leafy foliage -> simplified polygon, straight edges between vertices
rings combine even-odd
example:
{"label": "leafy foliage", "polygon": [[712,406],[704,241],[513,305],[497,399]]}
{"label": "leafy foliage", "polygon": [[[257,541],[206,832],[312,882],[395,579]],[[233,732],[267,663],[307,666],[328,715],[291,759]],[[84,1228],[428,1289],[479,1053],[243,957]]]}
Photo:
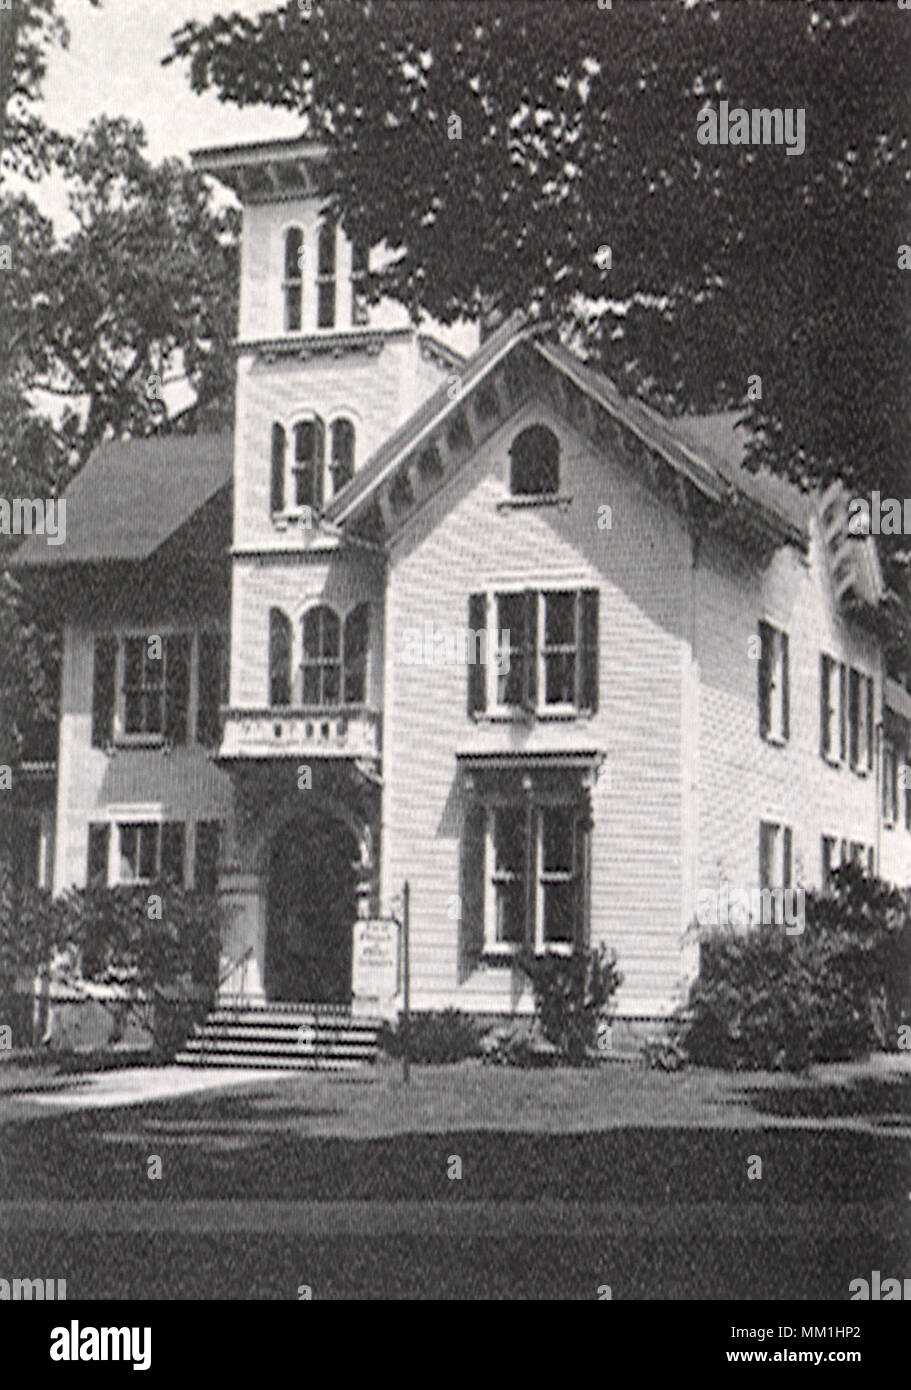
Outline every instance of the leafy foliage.
{"label": "leafy foliage", "polygon": [[622,977],[616,966],[615,954],[602,946],[596,949],[578,950],[567,956],[550,953],[538,956],[526,948],[519,956],[519,964],[530,979],[534,990],[536,1014],[544,1038],[555,1047],[561,1059],[573,1065],[580,1065],[596,1047],[598,1021],[606,1015],[611,998],[621,983]]}
{"label": "leafy foliage", "polygon": [[[189,59],[191,84],[241,104],[258,101],[295,110],[333,153],[329,196],[353,236],[397,253],[373,287],[439,319],[532,309],[564,328],[628,391],[640,391],[669,411],[742,406],[754,430],[753,457],[799,480],[826,480],[839,473],[860,493],[905,496],[909,405],[904,383],[911,305],[911,279],[897,268],[898,248],[906,239],[911,153],[911,96],[905,76],[911,56],[911,30],[898,6],[768,0],[726,5],[710,0],[618,0],[608,12],[591,3],[560,5],[494,0],[414,5],[404,0],[314,0],[311,15],[289,2],[252,18],[235,13],[186,24],[175,34],[173,56]],[[789,158],[781,146],[702,145],[695,138],[699,110],[724,98],[734,107],[806,109],[806,153]],[[751,404],[746,395],[749,375],[762,375],[763,399]],[[611,247],[609,270],[597,251]]]}
{"label": "leafy foliage", "polygon": [[481,1054],[480,1034],[477,1022],[469,1016],[452,1008],[436,1013],[421,1013],[410,1016],[407,1021],[400,1019],[395,1027],[385,1025],[380,1035],[380,1045],[391,1057],[408,1057],[413,1062],[430,1064],[453,1063]]}
{"label": "leafy foliage", "polygon": [[10,994],[17,980],[44,972],[66,980],[120,986],[116,997],[101,1001],[115,1016],[118,1037],[131,1014],[152,1031],[159,1048],[168,1054],[184,1040],[192,1023],[209,1008],[216,988],[220,935],[217,903],[213,896],[187,891],[168,880],[143,885],[71,889],[56,900],[44,891],[18,892],[10,875],[0,895],[0,993]]}
{"label": "leafy foliage", "polygon": [[806,931],[790,938],[778,928],[766,927],[740,937],[714,935],[702,945],[699,977],[693,986],[689,1002],[690,1016],[681,1040],[689,1058],[699,1064],[730,1068],[761,1067],[800,1069],[812,1061],[840,1060],[863,1055],[873,1047],[896,1048],[900,1021],[911,1018],[911,892],[896,890],[850,866],[838,871],[830,892],[806,894]]}

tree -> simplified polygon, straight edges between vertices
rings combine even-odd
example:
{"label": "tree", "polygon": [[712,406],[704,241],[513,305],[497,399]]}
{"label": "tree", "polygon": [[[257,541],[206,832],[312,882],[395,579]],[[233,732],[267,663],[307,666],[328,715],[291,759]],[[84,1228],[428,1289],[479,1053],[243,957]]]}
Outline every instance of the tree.
{"label": "tree", "polygon": [[[55,153],[66,147],[66,138],[58,132],[49,130],[36,108],[46,71],[48,53],[53,46],[67,47],[69,40],[68,28],[56,9],[56,0],[7,0],[0,8],[0,169],[15,169],[32,178],[46,170]],[[90,4],[97,5],[100,0],[89,0]]]}
{"label": "tree", "polygon": [[21,234],[14,252],[19,283],[11,292],[10,321],[16,325],[17,374],[28,391],[42,390],[79,406],[81,424],[74,437],[80,464],[107,432],[145,434],[161,425],[160,378],[170,362],[181,364],[201,405],[233,392],[233,338],[236,319],[238,218],[235,209],[214,210],[205,180],[174,158],[155,165],[146,158],[143,128],[122,119],[100,118],[59,157],[77,230],[59,242]]}
{"label": "tree", "polygon": [[[328,200],[357,239],[395,249],[395,261],[371,286],[447,323],[458,316],[531,308],[573,340],[626,391],[639,393],[668,412],[742,407],[751,431],[750,458],[808,486],[841,476],[856,495],[905,496],[909,490],[907,373],[911,275],[898,267],[909,232],[911,25],[898,6],[768,0],[616,0],[610,10],[594,4],[464,0],[417,5],[400,0],[315,0],[311,8],[290,2],[251,19],[233,13],[178,29],[169,60],[188,58],[193,89],[215,88],[224,100],[288,107],[301,113],[307,132],[328,142],[332,154]],[[701,111],[725,100],[734,108],[805,110],[805,152],[790,157],[782,145],[701,144],[696,137]],[[905,539],[889,549],[890,574],[899,582],[909,547]],[[761,400],[748,398],[748,380],[761,377]]]}

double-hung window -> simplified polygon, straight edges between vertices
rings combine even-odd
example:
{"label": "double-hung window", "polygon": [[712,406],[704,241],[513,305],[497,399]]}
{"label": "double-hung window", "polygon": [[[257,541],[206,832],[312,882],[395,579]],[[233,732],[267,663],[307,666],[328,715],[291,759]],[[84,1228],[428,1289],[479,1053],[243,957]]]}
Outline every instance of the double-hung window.
{"label": "double-hung window", "polygon": [[844,663],[839,662],[826,654],[822,654],[820,666],[820,750],[823,758],[830,763],[843,763],[847,757],[847,669]]}
{"label": "double-hung window", "polygon": [[782,743],[788,741],[790,730],[789,659],[789,635],[766,621],[759,623],[760,652],[759,665],[759,712],[760,732],[763,739],[772,742]]}
{"label": "double-hung window", "polygon": [[577,805],[513,802],[488,808],[486,816],[486,856],[484,920],[484,951],[491,955],[508,955],[524,944],[538,952],[570,950],[582,941],[585,884],[584,826]]}
{"label": "double-hung window", "polygon": [[189,694],[191,638],[187,632],[167,635],[129,636],[124,641],[124,732],[128,735],[162,736],[176,743],[185,743]]}
{"label": "double-hung window", "polygon": [[866,773],[872,771],[874,766],[875,717],[874,712],[874,679],[853,668],[849,672],[849,750],[851,767],[855,772]]}
{"label": "double-hung window", "polygon": [[119,881],[123,883],[140,883],[152,880],[160,875],[169,877],[182,886],[184,872],[185,827],[182,822],[127,822],[119,825]]}
{"label": "double-hung window", "polygon": [[507,591],[472,595],[469,602],[468,683],[469,713],[523,711],[539,715],[565,715],[595,712],[598,700],[598,590],[589,589]]}

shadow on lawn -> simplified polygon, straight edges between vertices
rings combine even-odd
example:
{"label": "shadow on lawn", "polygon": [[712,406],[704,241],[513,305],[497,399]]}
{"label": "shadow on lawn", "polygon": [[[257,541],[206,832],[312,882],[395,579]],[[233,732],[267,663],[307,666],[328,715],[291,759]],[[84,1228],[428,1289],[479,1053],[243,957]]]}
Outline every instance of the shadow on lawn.
{"label": "shadow on lawn", "polygon": [[794,1086],[765,1087],[745,1087],[738,1097],[758,1112],[786,1118],[865,1118],[885,1127],[906,1123],[911,1117],[911,1078],[903,1076],[888,1078],[863,1077],[841,1083],[817,1084],[811,1088]]}

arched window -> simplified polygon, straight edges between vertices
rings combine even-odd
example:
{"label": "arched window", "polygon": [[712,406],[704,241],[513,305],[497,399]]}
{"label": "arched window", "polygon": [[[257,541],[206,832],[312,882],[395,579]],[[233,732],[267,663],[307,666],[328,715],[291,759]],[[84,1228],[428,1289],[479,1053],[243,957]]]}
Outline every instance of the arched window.
{"label": "arched window", "polygon": [[335,326],[336,298],[336,226],[332,221],[326,221],[320,227],[318,239],[317,278],[317,328],[331,328]]}
{"label": "arched window", "polygon": [[293,489],[294,505],[298,507],[310,507],[317,511],[321,510],[323,499],[324,438],[324,424],[317,416],[298,422],[294,429]]}
{"label": "arched window", "polygon": [[344,689],[343,696],[345,704],[363,704],[366,699],[366,685],[370,611],[369,604],[363,603],[349,613],[344,622]]}
{"label": "arched window", "polygon": [[559,491],[559,472],[560,450],[559,441],[552,431],[543,425],[533,425],[522,431],[516,438],[511,446],[510,491],[515,496],[529,496],[555,494]]}
{"label": "arched window", "polygon": [[354,465],[355,431],[353,423],[347,419],[338,419],[332,423],[330,433],[330,453],[331,457],[330,470],[332,475],[333,493],[337,493],[353,477]]}
{"label": "arched window", "polygon": [[287,231],[285,238],[284,279],[284,320],[285,332],[300,332],[302,325],[303,272],[303,234],[300,228],[292,228]]}
{"label": "arched window", "polygon": [[308,610],[304,616],[302,625],[303,633],[303,704],[308,705],[328,706],[339,704],[341,696],[341,636],[340,621],[335,611],[325,605]]}
{"label": "arched window", "polygon": [[291,644],[292,634],[290,621],[280,609],[274,608],[270,610],[269,647],[270,707],[287,706],[291,705]]}
{"label": "arched window", "polygon": [[270,492],[270,506],[273,514],[283,512],[285,508],[286,437],[284,428],[278,423],[272,425]]}

